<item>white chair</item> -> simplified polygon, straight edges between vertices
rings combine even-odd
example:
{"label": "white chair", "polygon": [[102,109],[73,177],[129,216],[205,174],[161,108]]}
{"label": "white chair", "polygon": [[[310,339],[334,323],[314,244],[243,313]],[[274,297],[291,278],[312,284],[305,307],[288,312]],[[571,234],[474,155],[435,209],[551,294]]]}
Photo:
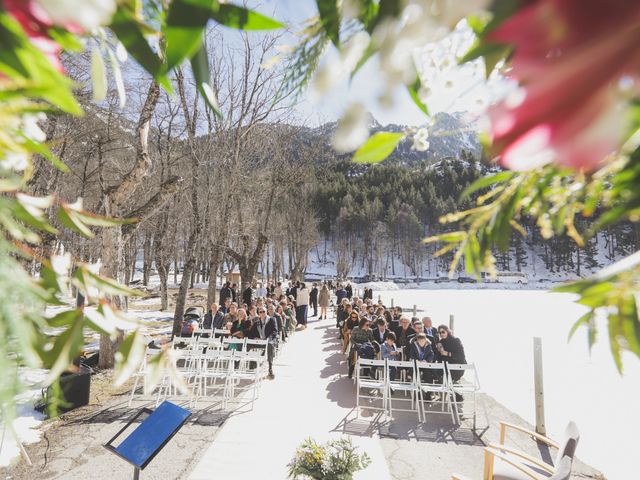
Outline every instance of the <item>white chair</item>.
{"label": "white chair", "polygon": [[[575,453],[579,439],[579,432],[575,423],[571,422],[567,425],[563,442],[559,444],[544,436],[520,426],[500,421],[500,445],[490,444],[485,450],[483,480],[570,480],[573,461],[575,457]],[[504,445],[505,435],[507,428],[518,431],[536,440],[558,450],[556,458],[553,464],[548,464],[541,460],[514,448]],[[453,474],[452,480],[468,480],[468,478],[458,474]]]}
{"label": "white chair", "polygon": [[[477,404],[477,394],[480,390],[480,384],[477,370],[474,363],[469,364],[447,364],[448,385],[453,394],[452,397],[452,404],[459,424],[460,418],[462,413],[470,413],[463,411],[464,407],[471,407],[473,414],[473,429],[476,430]],[[451,376],[457,376],[452,372],[463,372],[464,376],[458,380],[454,381]],[[464,400],[457,401],[457,395],[463,396]],[[468,401],[470,396],[471,402]]]}
{"label": "white chair", "polygon": [[216,338],[222,338],[230,336],[231,332],[230,330],[226,329],[214,329],[213,332],[213,336]]}
{"label": "white chair", "polygon": [[135,381],[129,398],[128,407],[132,407],[131,406],[136,390],[138,387],[141,378],[143,382],[143,386],[146,386],[146,379],[150,373],[149,364],[149,358],[161,352],[160,350],[147,348],[141,364],[137,372],[133,374]]}
{"label": "white chair", "polygon": [[[447,375],[444,364],[440,363],[416,362],[416,369],[419,391],[420,405],[422,409],[424,419],[426,420],[425,393],[429,396],[437,393],[440,397],[440,412],[429,411],[433,413],[441,413],[450,415],[453,423],[456,421],[451,400],[452,392],[449,387]],[[433,400],[427,398],[426,402],[433,404]],[[445,412],[445,399],[447,404],[447,409]]]}
{"label": "white chair", "polygon": [[[236,354],[235,350],[220,350],[216,349],[208,351],[200,357],[199,368],[196,379],[196,384],[194,400],[194,407],[196,407],[199,398],[208,396],[209,388],[217,389],[222,388],[222,407],[224,411],[226,409],[229,396],[231,376],[234,368],[234,358]],[[217,385],[218,380],[222,380],[221,388]]]}
{"label": "white chair", "polygon": [[246,339],[242,339],[234,337],[225,337],[222,342],[224,350],[244,350],[246,343]]}
{"label": "white chair", "polygon": [[[387,384],[388,380],[386,364],[386,360],[373,360],[358,358],[355,366],[356,374],[355,380],[356,386],[356,416],[360,417],[361,399],[368,402],[366,409],[373,410],[382,411],[386,421],[388,412],[388,388]],[[374,400],[383,402],[381,406],[372,406]],[[370,395],[363,394],[362,389],[367,389]],[[372,395],[373,392],[378,392],[376,396]]]}
{"label": "white chair", "polygon": [[234,357],[235,365],[230,374],[228,399],[234,398],[245,392],[251,391],[251,409],[258,395],[262,382],[267,373],[267,362],[266,349],[254,350],[240,352],[236,351]]}
{"label": "white chair", "polygon": [[[387,360],[386,364],[387,372],[387,397],[389,413],[393,419],[393,411],[410,412],[417,412],[419,421],[422,422],[422,409],[420,403],[420,386],[417,379],[416,365],[414,361],[405,361]],[[393,402],[410,402],[410,408],[393,408]],[[410,398],[393,398],[393,392],[399,392],[408,393]]]}

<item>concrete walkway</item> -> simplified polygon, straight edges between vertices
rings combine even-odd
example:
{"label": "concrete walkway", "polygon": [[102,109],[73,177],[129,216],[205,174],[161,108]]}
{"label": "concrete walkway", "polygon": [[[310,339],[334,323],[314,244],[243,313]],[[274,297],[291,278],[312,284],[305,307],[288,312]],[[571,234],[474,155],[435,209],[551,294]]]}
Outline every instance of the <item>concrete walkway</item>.
{"label": "concrete walkway", "polygon": [[[193,480],[207,480],[215,478],[231,478],[246,479],[255,478],[283,480],[287,478],[287,465],[293,456],[298,445],[309,436],[319,441],[342,437],[339,427],[353,410],[345,405],[352,401],[354,388],[352,383],[344,374],[347,368],[340,364],[343,357],[336,338],[335,320],[330,319],[321,321],[310,319],[307,329],[296,333],[284,347],[276,361],[274,369],[276,380],[264,382],[260,394],[252,412],[234,415],[228,420],[189,477]],[[383,480],[391,478],[378,435],[372,437],[364,436],[352,436],[353,443],[368,453],[373,463],[365,470],[356,475],[357,480]]]}

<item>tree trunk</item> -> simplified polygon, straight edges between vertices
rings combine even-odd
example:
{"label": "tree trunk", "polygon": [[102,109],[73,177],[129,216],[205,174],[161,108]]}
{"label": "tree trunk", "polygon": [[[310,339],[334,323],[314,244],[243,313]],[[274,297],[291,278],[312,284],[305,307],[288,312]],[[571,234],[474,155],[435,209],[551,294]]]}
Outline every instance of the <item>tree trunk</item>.
{"label": "tree trunk", "polygon": [[153,258],[151,246],[152,246],[151,240],[152,236],[149,234],[145,234],[145,240],[143,246],[143,277],[142,281],[144,286],[148,286]]}

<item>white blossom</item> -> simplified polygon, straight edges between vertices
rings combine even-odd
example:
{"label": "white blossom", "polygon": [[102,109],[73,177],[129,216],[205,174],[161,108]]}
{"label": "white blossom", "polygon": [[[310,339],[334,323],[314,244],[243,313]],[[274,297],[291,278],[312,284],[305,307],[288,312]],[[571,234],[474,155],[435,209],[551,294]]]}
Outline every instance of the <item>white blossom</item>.
{"label": "white blossom", "polygon": [[426,128],[422,128],[417,130],[413,136],[413,144],[412,148],[415,150],[420,152],[428,150],[430,145],[428,140],[429,138],[429,130]]}
{"label": "white blossom", "polygon": [[346,110],[338,122],[337,128],[332,138],[332,146],[339,152],[344,153],[354,151],[364,143],[369,135],[368,120],[368,116],[363,105],[359,103],[353,103]]}
{"label": "white blossom", "polygon": [[100,26],[108,24],[116,10],[116,0],[36,0],[36,2],[47,14],[53,23],[60,25],[75,25],[80,27],[86,31],[90,32],[96,29]]}
{"label": "white blossom", "polygon": [[0,159],[0,169],[14,171],[19,172],[25,170],[29,164],[29,156],[24,152],[4,151],[4,157]]}
{"label": "white blossom", "polygon": [[46,120],[46,115],[43,113],[39,113],[37,114],[30,114],[22,116],[22,130],[25,136],[30,139],[36,142],[43,143],[46,139],[46,135],[39,126],[38,122]]}
{"label": "white blossom", "polygon": [[367,32],[362,31],[355,34],[345,43],[338,57],[330,57],[318,69],[314,79],[314,90],[321,95],[327,92],[336,85],[351,72],[353,71],[364,54],[370,43],[370,38]]}

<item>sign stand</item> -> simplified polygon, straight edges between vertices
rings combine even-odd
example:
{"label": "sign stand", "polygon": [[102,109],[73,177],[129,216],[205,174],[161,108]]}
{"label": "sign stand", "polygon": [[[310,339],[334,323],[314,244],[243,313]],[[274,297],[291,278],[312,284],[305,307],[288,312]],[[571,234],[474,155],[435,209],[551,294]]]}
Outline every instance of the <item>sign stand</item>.
{"label": "sign stand", "polygon": [[[135,414],[127,424],[112,438],[103,446],[134,466],[134,480],[139,480],[140,473],[180,429],[191,415],[189,411],[165,400],[155,411],[147,408],[143,408]],[[123,439],[116,447],[112,444],[143,414],[149,415],[141,422],[130,435]]]}

